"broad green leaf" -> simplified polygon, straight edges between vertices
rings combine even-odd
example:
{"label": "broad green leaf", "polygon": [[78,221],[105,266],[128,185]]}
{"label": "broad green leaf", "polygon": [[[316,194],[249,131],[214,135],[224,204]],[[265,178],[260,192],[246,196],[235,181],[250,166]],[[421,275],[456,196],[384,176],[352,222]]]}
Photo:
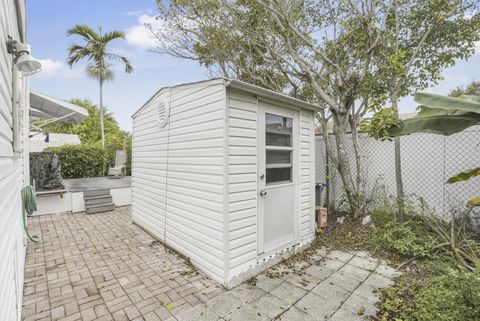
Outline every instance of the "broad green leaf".
{"label": "broad green leaf", "polygon": [[458,114],[458,110],[439,109],[435,108],[431,108],[422,105],[418,107],[419,111],[417,115],[413,118],[418,118],[436,116],[442,116],[447,115]]}
{"label": "broad green leaf", "polygon": [[458,97],[460,98],[471,101],[475,102],[480,103],[480,96],[468,95],[462,95]]}
{"label": "broad green leaf", "polygon": [[473,126],[480,123],[480,114],[468,112],[469,113],[449,114],[443,114],[445,115],[438,114],[431,116],[422,115],[404,121],[397,127],[392,128],[388,130],[388,134],[392,136],[400,136],[418,133],[428,133],[444,135],[448,136],[462,131],[469,127]]}
{"label": "broad green leaf", "polygon": [[476,99],[465,99],[445,96],[434,94],[428,93],[424,93],[420,92],[415,95],[415,102],[421,105],[427,106],[430,108],[442,109],[453,110],[457,110],[465,112],[469,112],[480,113],[480,102],[477,102]]}
{"label": "broad green leaf", "polygon": [[449,178],[447,182],[450,183],[454,183],[467,180],[471,178],[476,176],[480,176],[480,167],[478,167],[476,168],[466,172],[462,172],[453,177]]}

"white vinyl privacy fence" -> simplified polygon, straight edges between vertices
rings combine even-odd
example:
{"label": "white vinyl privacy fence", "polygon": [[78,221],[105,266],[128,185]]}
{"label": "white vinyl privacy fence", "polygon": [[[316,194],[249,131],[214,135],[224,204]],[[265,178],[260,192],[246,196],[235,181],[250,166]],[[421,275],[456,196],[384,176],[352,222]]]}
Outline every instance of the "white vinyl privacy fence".
{"label": "white vinyl privacy fence", "polygon": [[[401,137],[401,154],[404,188],[406,195],[414,195],[422,198],[441,215],[447,216],[451,208],[465,203],[468,199],[480,196],[480,177],[473,178],[467,181],[453,184],[446,184],[448,178],[461,172],[480,166],[480,126],[476,126],[465,131],[448,137],[430,134],[417,134]],[[384,185],[389,194],[395,195],[394,146],[393,142],[376,140],[361,133],[359,141],[364,153],[367,196],[373,197],[379,185]],[[340,176],[334,167],[330,165],[329,180],[326,179],[326,154],[323,136],[316,136],[316,184],[328,183],[330,204],[334,206],[340,203],[344,194]],[[351,142],[347,147],[348,154],[354,159],[354,151]],[[325,187],[322,194],[322,204],[327,198]]]}

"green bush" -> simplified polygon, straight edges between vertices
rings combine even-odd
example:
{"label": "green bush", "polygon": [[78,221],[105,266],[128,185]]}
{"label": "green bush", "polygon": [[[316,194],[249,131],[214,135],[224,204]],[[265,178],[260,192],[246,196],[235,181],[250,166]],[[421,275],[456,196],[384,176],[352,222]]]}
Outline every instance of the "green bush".
{"label": "green bush", "polygon": [[433,321],[451,321],[480,320],[480,269],[477,268],[474,272],[459,271],[452,269],[443,275],[437,276],[432,278],[427,281],[424,287],[420,288],[413,298],[416,306],[413,316],[418,320]]}
{"label": "green bush", "polygon": [[61,159],[61,174],[64,179],[92,177],[104,176],[104,172],[105,164],[108,163],[106,156],[106,152],[101,147],[86,145],[67,145],[59,147],[53,147],[49,148],[51,150]]}
{"label": "green bush", "polygon": [[413,257],[419,257],[423,258],[432,256],[436,244],[435,239],[430,234],[426,233],[426,229],[419,220],[411,219],[403,224],[399,224],[394,222],[390,222],[386,224],[382,232],[377,237],[377,242],[384,248],[394,251],[402,256]]}
{"label": "green bush", "polygon": [[380,207],[374,208],[371,215],[374,223],[376,227],[383,228],[388,224],[390,224],[396,221],[396,219],[395,215],[393,211],[396,210],[391,207],[386,205]]}
{"label": "green bush", "polygon": [[469,321],[480,320],[480,272],[478,268],[472,272],[457,269],[451,264],[438,260],[434,260],[425,264],[416,276],[404,275],[398,280],[396,286],[384,290],[383,316],[382,320],[427,321]]}

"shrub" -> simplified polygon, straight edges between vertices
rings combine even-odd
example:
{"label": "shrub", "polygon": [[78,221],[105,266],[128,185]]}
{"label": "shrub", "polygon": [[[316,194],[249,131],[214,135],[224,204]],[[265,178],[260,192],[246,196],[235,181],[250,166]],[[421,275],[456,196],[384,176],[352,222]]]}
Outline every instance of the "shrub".
{"label": "shrub", "polygon": [[372,219],[376,227],[383,228],[388,224],[390,224],[396,221],[394,210],[392,207],[385,205],[384,206],[378,207],[374,209],[373,210],[371,216],[372,214]]}
{"label": "shrub", "polygon": [[435,239],[430,234],[426,233],[426,229],[416,220],[412,219],[403,224],[399,224],[394,222],[390,222],[386,224],[382,232],[377,237],[377,241],[379,245],[389,250],[391,250],[403,256],[414,257],[419,257],[423,258],[432,256],[436,244]]}
{"label": "shrub", "polygon": [[413,298],[417,309],[412,313],[416,320],[435,321],[449,321],[480,320],[480,269],[477,268],[474,272],[459,271],[452,269],[443,275],[433,277],[428,280],[425,285],[416,292]]}
{"label": "shrub", "polygon": [[405,275],[400,278],[395,286],[384,291],[385,300],[383,306],[383,311],[381,319],[430,321],[449,321],[480,320],[480,272],[478,268],[472,272],[457,269],[444,261],[435,260],[425,264],[417,275]]}
{"label": "shrub", "polygon": [[104,176],[104,167],[106,162],[104,149],[100,147],[88,145],[67,145],[59,147],[54,147],[48,148],[51,150],[61,159],[61,174],[64,179],[75,178],[93,177]]}
{"label": "shrub", "polygon": [[415,272],[402,275],[395,286],[384,290],[384,297],[383,308],[379,320],[446,321],[480,320],[480,272],[478,268],[474,271],[458,270],[453,262],[437,259],[429,261],[425,261]]}

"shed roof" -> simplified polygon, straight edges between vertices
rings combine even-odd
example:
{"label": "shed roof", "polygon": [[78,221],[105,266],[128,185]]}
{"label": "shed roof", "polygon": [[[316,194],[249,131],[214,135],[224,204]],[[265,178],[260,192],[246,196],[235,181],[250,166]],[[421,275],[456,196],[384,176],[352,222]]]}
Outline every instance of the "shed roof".
{"label": "shed roof", "polygon": [[215,79],[204,80],[196,82],[192,82],[169,87],[163,87],[158,91],[144,104],[132,115],[132,119],[139,112],[155,97],[163,91],[167,89],[176,88],[189,85],[196,84],[211,82],[213,84],[218,83],[222,83],[226,87],[239,90],[263,97],[278,101],[283,102],[299,107],[315,111],[320,111],[321,107],[296,98],[264,88],[241,81],[225,78],[213,78]]}

